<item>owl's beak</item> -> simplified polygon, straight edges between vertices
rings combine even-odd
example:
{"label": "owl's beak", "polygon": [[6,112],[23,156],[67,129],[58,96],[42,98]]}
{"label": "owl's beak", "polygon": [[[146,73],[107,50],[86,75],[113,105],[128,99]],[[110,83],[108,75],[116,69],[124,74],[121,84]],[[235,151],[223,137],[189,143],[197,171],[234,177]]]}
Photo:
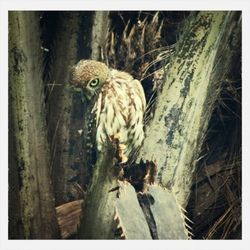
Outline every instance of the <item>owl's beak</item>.
{"label": "owl's beak", "polygon": [[89,93],[85,92],[84,94],[83,92],[83,95],[89,102],[91,99],[92,98],[91,93]]}
{"label": "owl's beak", "polygon": [[83,88],[83,94],[88,101],[92,100],[93,99],[95,95],[95,91],[91,88],[87,86],[84,90]]}
{"label": "owl's beak", "polygon": [[95,93],[89,89],[74,85],[71,82],[69,86],[70,91],[75,92],[73,93],[77,93],[82,96],[81,97],[82,101],[90,101],[93,97]]}

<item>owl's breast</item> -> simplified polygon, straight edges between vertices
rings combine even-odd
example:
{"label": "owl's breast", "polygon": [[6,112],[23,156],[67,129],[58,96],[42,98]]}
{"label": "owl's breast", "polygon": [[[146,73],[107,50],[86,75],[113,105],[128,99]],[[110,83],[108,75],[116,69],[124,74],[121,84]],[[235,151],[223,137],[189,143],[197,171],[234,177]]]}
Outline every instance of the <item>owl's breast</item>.
{"label": "owl's breast", "polygon": [[145,109],[145,98],[144,93],[139,81],[135,80],[132,76],[124,72],[113,70],[110,79],[103,85],[91,113],[95,114],[96,126],[96,140],[97,148],[100,152],[103,146],[107,140],[119,134],[120,143],[124,143],[126,147],[125,152],[128,156],[132,150],[140,146],[144,138],[143,123],[143,117]]}

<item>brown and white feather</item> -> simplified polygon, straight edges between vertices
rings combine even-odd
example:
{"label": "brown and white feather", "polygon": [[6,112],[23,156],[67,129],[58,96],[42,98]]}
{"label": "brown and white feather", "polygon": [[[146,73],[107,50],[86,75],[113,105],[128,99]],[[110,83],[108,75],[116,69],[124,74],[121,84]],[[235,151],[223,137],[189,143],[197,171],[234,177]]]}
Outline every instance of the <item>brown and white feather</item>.
{"label": "brown and white feather", "polygon": [[[90,121],[95,121],[95,144],[98,151],[102,151],[106,141],[119,134],[119,143],[124,144],[125,146],[124,153],[129,159],[129,155],[140,147],[144,138],[143,123],[143,119],[146,106],[144,91],[140,82],[132,77],[130,74],[114,69],[110,69],[103,63],[91,60],[81,60],[74,68],[72,73],[73,79],[72,83],[83,88],[83,92],[89,97],[90,103],[93,103],[90,113],[91,113]],[[94,78],[100,79],[100,86],[97,88],[90,88],[89,83]]]}

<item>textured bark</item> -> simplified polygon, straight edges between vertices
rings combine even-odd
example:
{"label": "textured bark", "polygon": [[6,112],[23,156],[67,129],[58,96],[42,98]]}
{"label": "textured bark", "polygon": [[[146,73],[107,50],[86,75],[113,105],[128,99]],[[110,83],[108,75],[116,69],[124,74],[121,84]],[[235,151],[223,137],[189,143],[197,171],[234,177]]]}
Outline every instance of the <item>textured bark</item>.
{"label": "textured bark", "polygon": [[198,160],[201,145],[203,141],[214,104],[220,90],[220,86],[232,62],[232,55],[231,50],[237,48],[237,43],[234,44],[235,37],[240,36],[240,24],[238,26],[239,12],[201,12],[197,13],[193,13],[186,22],[183,32],[178,41],[175,54],[171,61],[162,91],[157,100],[155,115],[151,123],[146,130],[146,138],[139,159],[150,160],[155,160],[158,168],[158,179],[165,187],[172,188],[176,194],[180,204],[185,207],[189,196],[196,164]]}
{"label": "textured bark", "polygon": [[64,239],[71,237],[77,233],[77,229],[79,225],[81,217],[83,213],[82,207],[83,205],[83,201],[82,199],[80,200],[75,200],[71,202],[66,203],[56,207],[56,211],[58,222],[60,228],[61,236]]}
{"label": "textured bark", "polygon": [[94,15],[93,20],[91,43],[91,47],[92,51],[91,55],[91,59],[98,60],[104,59],[103,58],[103,48],[105,47],[106,43],[106,39],[108,32],[110,19],[109,21],[109,11],[96,11]]}
{"label": "textured bark", "polygon": [[115,214],[114,203],[117,195],[117,191],[110,192],[110,190],[118,186],[116,174],[115,176],[114,170],[115,172],[114,163],[114,150],[111,145],[106,147],[106,151],[101,153],[95,166],[93,173],[92,182],[90,187],[88,193],[86,201],[86,207],[84,208],[83,219],[80,226],[79,233],[79,238],[92,239],[114,239],[114,220]]}
{"label": "textured bark", "polygon": [[[45,118],[44,100],[41,65],[42,62],[40,44],[39,19],[39,12],[9,12],[9,87],[10,127],[12,142],[10,148],[10,190],[13,190],[9,193],[10,217],[10,222],[9,227],[10,237],[19,238],[30,238],[43,239],[58,238],[59,232],[55,212],[55,207],[49,170],[49,156]],[[12,229],[14,233],[18,226],[17,232],[12,235]],[[14,173],[14,181],[12,178],[12,173]],[[16,205],[17,209],[13,209]],[[18,215],[15,214],[16,210]]]}
{"label": "textured bark", "polygon": [[52,84],[48,101],[48,118],[49,140],[51,147],[51,156],[52,160],[51,164],[51,168],[53,176],[53,183],[55,192],[56,204],[61,204],[72,197],[73,189],[70,181],[76,174],[72,167],[75,160],[76,156],[72,154],[72,147],[71,143],[77,134],[76,124],[72,124],[72,119],[77,115],[81,114],[81,109],[76,112],[73,108],[73,104],[72,93],[64,86],[68,83],[70,71],[70,66],[77,62],[78,42],[79,37],[80,21],[79,12],[61,12],[58,15],[55,40],[55,44],[54,48],[52,66],[50,70],[50,80]]}

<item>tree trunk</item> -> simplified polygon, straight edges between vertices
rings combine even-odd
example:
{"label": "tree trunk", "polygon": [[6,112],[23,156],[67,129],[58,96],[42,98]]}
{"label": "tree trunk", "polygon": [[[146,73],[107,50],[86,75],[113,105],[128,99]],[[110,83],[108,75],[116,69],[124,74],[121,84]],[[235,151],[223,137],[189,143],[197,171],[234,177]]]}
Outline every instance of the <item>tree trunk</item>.
{"label": "tree trunk", "polygon": [[110,19],[109,21],[109,11],[96,11],[94,15],[92,30],[91,45],[92,52],[91,55],[91,59],[95,60],[99,60],[104,59],[103,50],[106,44],[106,39],[108,32]]}
{"label": "tree trunk", "polygon": [[[51,148],[51,168],[53,179],[53,183],[55,192],[56,204],[61,204],[71,199],[74,193],[71,181],[70,180],[78,174],[75,172],[74,163],[76,160],[76,155],[74,155],[74,140],[77,135],[77,124],[74,123],[74,117],[77,115],[82,118],[82,110],[80,105],[78,110],[73,110],[73,102],[72,93],[66,89],[66,84],[68,84],[70,68],[78,59],[78,43],[80,28],[80,18],[78,12],[71,13],[67,12],[61,12],[57,14],[56,23],[56,34],[52,53],[53,55],[53,59],[51,63],[50,76],[50,85],[48,101],[48,124],[49,140]],[[80,120],[78,116],[78,124]]]}
{"label": "tree trunk", "polygon": [[110,192],[111,189],[117,187],[117,180],[114,174],[114,151],[112,146],[107,146],[107,150],[101,154],[98,160],[93,173],[92,182],[87,194],[86,204],[85,208],[83,212],[83,221],[80,226],[79,233],[80,238],[91,239],[112,239],[114,236],[114,204],[116,197],[116,191]]}
{"label": "tree trunk", "polygon": [[[50,161],[49,156],[45,118],[44,100],[42,76],[42,61],[40,45],[39,12],[9,12],[9,105],[10,109],[9,111],[11,138],[10,151],[10,181],[9,206],[10,222],[9,226],[10,238],[27,238],[45,239],[58,238],[59,234],[55,211],[55,206],[49,170],[49,165]],[[13,211],[17,205],[19,214],[15,216],[15,211]],[[18,227],[19,234],[12,234],[16,229]],[[13,178],[12,173],[14,173],[14,180]]]}
{"label": "tree trunk", "polygon": [[185,207],[188,201],[194,173],[200,150],[206,131],[214,105],[220,91],[220,86],[233,62],[233,58],[232,49],[236,49],[237,43],[233,42],[240,37],[239,12],[210,12],[193,13],[188,19],[176,47],[176,52],[171,61],[166,76],[164,86],[157,100],[155,115],[151,123],[146,129],[146,136],[142,150],[141,149],[139,159],[155,161],[158,168],[158,173],[157,177],[160,183],[174,191],[180,204]]}

